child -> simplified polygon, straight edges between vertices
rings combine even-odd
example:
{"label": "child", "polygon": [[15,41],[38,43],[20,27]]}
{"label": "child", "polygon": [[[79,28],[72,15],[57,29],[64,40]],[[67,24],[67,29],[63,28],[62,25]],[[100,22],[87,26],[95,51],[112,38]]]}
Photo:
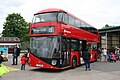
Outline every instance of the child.
{"label": "child", "polygon": [[21,58],[21,62],[22,66],[21,64],[21,70],[25,70],[25,65],[27,61],[27,59],[26,55],[23,55]]}

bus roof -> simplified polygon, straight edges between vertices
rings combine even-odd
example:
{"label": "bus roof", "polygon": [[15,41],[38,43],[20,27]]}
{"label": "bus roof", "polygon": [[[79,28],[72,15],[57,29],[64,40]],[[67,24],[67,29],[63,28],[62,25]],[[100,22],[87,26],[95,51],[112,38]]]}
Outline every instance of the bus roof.
{"label": "bus roof", "polygon": [[[49,9],[45,9],[40,11],[35,14],[38,14],[48,12],[61,11],[63,11],[62,9],[52,8],[47,8]],[[66,11],[64,11],[64,12],[65,12]]]}
{"label": "bus roof", "polygon": [[48,12],[53,12],[60,11],[64,12],[73,17],[85,23],[86,24],[87,24],[92,27],[96,29],[96,28],[91,25],[87,23],[83,20],[79,18],[78,18],[72,14],[61,9],[55,8],[47,8],[49,9],[45,9],[40,11],[35,14],[35,15],[38,14]]}

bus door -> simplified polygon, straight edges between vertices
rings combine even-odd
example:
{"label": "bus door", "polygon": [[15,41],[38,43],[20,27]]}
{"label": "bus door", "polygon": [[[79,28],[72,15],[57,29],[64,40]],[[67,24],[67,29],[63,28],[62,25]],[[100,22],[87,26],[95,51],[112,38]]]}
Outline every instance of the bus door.
{"label": "bus door", "polygon": [[[80,64],[80,55],[81,55],[80,48],[82,48],[80,47],[80,41],[76,39],[71,39],[71,53],[72,53],[72,57],[71,57],[73,61],[73,58],[75,57],[76,62],[78,66]],[[75,56],[73,57],[73,56]],[[73,64],[73,63],[72,64]]]}
{"label": "bus door", "polygon": [[70,52],[71,54],[70,47],[70,39],[65,37],[63,37],[62,40],[62,57],[63,67],[69,66],[70,64]]}
{"label": "bus door", "polygon": [[80,54],[80,64],[84,64],[84,61],[82,57],[83,52],[86,48],[87,44],[86,45],[87,41],[83,40],[81,40],[80,42],[79,40],[79,44]]}

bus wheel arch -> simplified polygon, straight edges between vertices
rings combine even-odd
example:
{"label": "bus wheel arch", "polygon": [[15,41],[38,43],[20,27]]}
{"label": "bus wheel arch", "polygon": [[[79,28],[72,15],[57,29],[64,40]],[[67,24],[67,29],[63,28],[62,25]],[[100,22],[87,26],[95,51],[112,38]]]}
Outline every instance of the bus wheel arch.
{"label": "bus wheel arch", "polygon": [[72,69],[75,69],[77,65],[77,60],[76,56],[73,56],[72,61]]}

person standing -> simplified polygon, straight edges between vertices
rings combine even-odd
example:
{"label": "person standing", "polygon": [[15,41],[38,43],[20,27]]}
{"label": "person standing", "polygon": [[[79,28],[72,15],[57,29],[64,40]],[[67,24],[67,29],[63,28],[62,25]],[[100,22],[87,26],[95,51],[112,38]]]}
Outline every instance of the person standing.
{"label": "person standing", "polygon": [[0,66],[1,68],[1,64],[3,60],[3,58],[0,53]]}
{"label": "person standing", "polygon": [[86,69],[85,68],[86,72],[88,69],[90,71],[91,70],[90,65],[90,57],[91,55],[89,51],[88,52],[88,48],[87,48],[83,51],[82,55],[83,59],[84,60]]}
{"label": "person standing", "polygon": [[119,48],[115,49],[115,55],[118,56],[119,54]]}
{"label": "person standing", "polygon": [[107,61],[107,49],[105,48],[101,51],[103,52],[104,60],[105,61]]}
{"label": "person standing", "polygon": [[27,59],[28,59],[26,55],[24,54],[21,58],[21,62],[22,66],[21,64],[21,70],[25,70],[25,65],[27,61]]}
{"label": "person standing", "polygon": [[20,54],[20,50],[17,46],[17,44],[14,48],[13,53],[13,64],[11,65],[17,65],[18,61],[18,57]]}
{"label": "person standing", "polygon": [[98,57],[100,60],[101,62],[102,58],[101,52],[102,54],[101,48],[98,48]]}

